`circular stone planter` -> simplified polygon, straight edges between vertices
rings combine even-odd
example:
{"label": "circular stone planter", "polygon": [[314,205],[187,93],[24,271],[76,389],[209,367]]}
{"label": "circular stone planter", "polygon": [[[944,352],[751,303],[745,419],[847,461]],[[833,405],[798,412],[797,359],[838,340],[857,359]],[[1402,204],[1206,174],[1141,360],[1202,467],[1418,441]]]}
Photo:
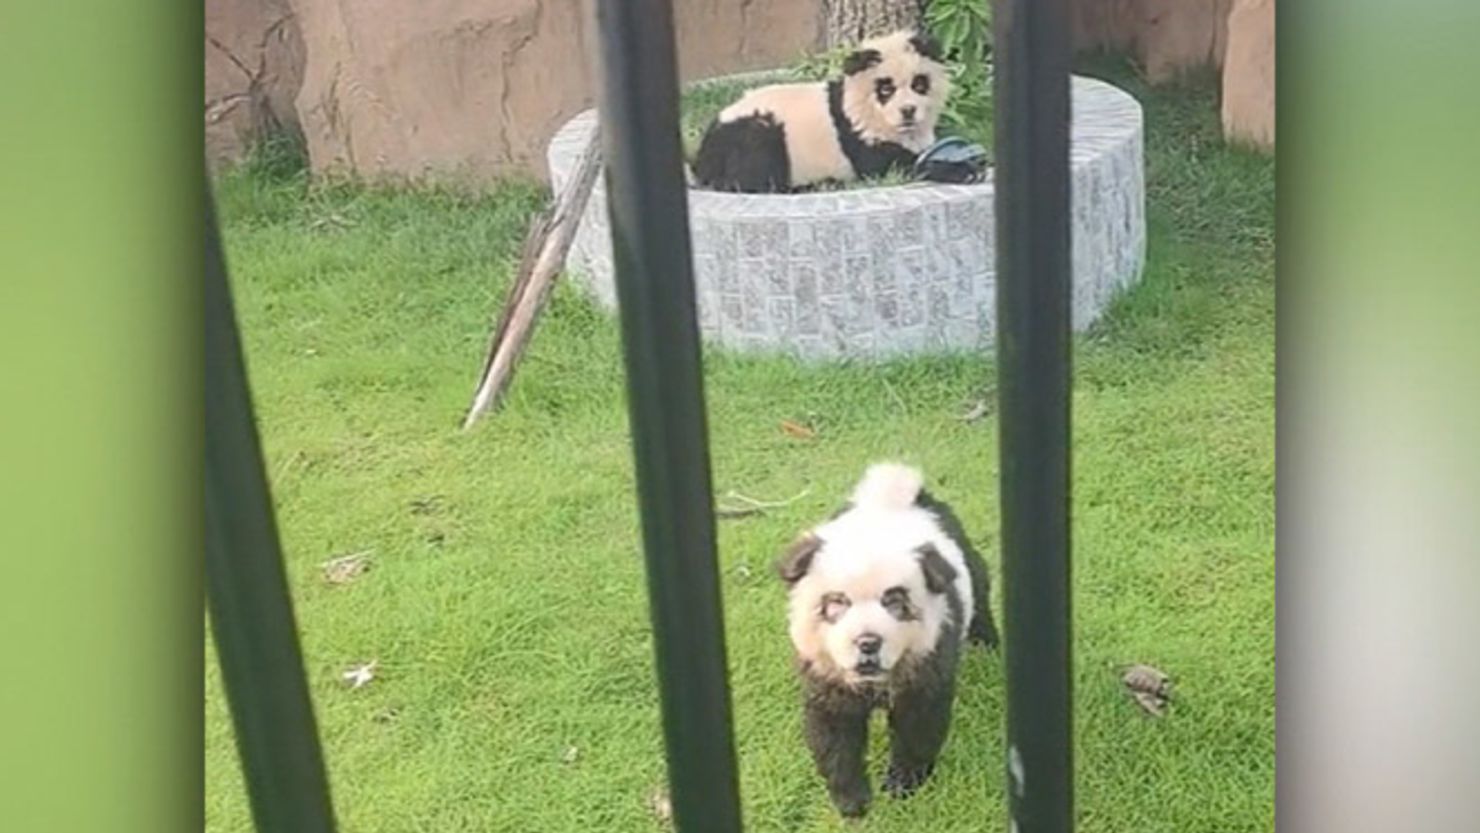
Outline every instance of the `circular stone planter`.
{"label": "circular stone planter", "polygon": [[[786,353],[805,359],[868,359],[991,348],[995,332],[994,191],[990,175],[984,183],[969,185],[910,184],[807,194],[755,195],[689,189],[689,213],[700,329],[706,341],[746,352]],[[1130,95],[1102,81],[1074,77],[1071,129],[1073,325],[1077,331],[1095,322],[1117,292],[1139,279],[1145,252],[1142,108]],[[604,182],[598,179],[570,253],[571,272],[605,307],[616,307]],[[590,109],[569,120],[553,139],[547,154],[552,183],[557,190],[566,183],[598,122]]]}

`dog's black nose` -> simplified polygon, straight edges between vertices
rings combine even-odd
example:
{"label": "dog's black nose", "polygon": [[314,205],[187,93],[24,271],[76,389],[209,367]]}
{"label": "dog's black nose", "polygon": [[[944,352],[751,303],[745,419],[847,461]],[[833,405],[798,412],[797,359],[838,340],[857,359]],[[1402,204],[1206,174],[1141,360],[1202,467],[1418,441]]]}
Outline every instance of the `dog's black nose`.
{"label": "dog's black nose", "polygon": [[901,115],[906,121],[910,121],[914,119],[917,111],[916,107],[912,105],[906,105],[901,108]]}
{"label": "dog's black nose", "polygon": [[865,634],[860,636],[856,639],[855,643],[861,654],[868,656],[877,655],[882,645],[882,638],[874,634]]}

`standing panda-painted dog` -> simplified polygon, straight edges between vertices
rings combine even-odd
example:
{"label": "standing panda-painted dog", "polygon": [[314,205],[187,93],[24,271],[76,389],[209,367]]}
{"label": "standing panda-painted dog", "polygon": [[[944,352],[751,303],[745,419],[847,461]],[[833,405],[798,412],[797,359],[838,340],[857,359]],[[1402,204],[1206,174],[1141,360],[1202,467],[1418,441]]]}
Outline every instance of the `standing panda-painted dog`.
{"label": "standing panda-painted dog", "polygon": [[891,754],[882,786],[894,798],[908,797],[928,780],[947,735],[953,707],[957,667],[968,640],[994,648],[999,640],[988,606],[989,582],[985,561],[969,542],[953,510],[926,492],[918,469],[883,462],[868,469],[845,508],[798,539],[778,562],[778,573],[789,588],[789,629],[803,683],[805,738],[835,806],[847,818],[865,814],[873,796],[866,768],[869,718],[874,709],[887,709]]}
{"label": "standing panda-painted dog", "polygon": [[935,130],[950,87],[938,44],[928,36],[912,31],[903,31],[865,42],[845,59],[842,77],[824,82],[769,85],[752,90],[724,109],[705,131],[692,168],[696,184],[710,189],[754,193],[791,191],[831,181],[842,182],[880,175],[894,169],[908,170],[920,152],[935,142]]}

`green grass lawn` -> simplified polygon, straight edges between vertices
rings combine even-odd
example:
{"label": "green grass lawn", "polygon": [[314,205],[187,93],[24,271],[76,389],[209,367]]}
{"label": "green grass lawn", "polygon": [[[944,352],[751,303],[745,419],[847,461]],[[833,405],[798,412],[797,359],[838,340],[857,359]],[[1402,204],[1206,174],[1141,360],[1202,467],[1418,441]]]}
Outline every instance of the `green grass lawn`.
{"label": "green grass lawn", "polygon": [[[217,186],[227,248],[307,667],[344,831],[660,831],[647,799],[665,775],[615,323],[563,284],[542,322],[504,410],[467,435],[457,430],[530,215],[544,199],[538,188],[514,184],[482,196],[316,184],[270,159],[227,176]],[[1119,70],[1114,75],[1146,104],[1150,251],[1144,281],[1077,343],[1073,407],[1077,784],[1081,831],[1232,833],[1274,828],[1274,168],[1271,160],[1224,146],[1218,137],[1214,87],[1206,78],[1152,93]],[[808,367],[708,352],[705,363],[715,489],[767,499],[807,496],[764,516],[720,522],[719,545],[744,818],[752,831],[843,830],[803,749],[784,621],[784,591],[768,567],[793,534],[832,510],[870,460],[897,456],[923,464],[940,496],[953,502],[998,573],[996,421],[963,422],[957,416],[994,385],[988,356],[906,361],[879,367]],[[1002,674],[997,657],[973,648],[965,663],[955,726],[934,780],[908,803],[880,799],[859,830],[940,832],[1004,830]],[[251,826],[213,652],[206,681],[207,829],[223,833]],[[1147,661],[1176,676],[1178,699],[1165,720],[1146,719],[1120,690],[1118,666]],[[347,586],[326,585],[317,565],[335,555],[371,550],[374,569]],[[359,691],[342,686],[341,671],[376,658],[382,675]],[[816,439],[797,439],[778,429],[783,418],[814,425]],[[876,733],[874,773],[882,767],[882,738]]]}

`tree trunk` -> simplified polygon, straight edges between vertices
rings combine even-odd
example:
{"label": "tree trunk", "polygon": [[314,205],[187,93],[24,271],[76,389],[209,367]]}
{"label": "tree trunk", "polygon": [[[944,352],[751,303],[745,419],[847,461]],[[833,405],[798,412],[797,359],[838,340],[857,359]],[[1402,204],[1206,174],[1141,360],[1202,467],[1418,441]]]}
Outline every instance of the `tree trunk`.
{"label": "tree trunk", "polygon": [[825,0],[824,46],[828,48],[857,43],[862,40],[919,25],[926,0]]}

